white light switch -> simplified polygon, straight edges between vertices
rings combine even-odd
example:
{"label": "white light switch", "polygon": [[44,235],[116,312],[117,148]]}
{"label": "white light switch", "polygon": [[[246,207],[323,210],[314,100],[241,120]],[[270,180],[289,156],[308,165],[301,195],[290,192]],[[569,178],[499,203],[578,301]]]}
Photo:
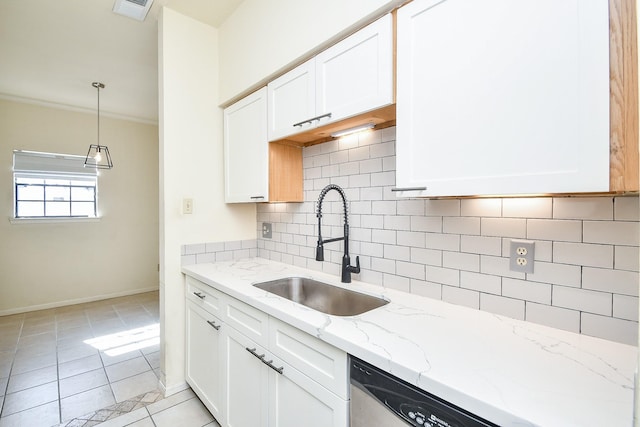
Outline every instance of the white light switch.
{"label": "white light switch", "polygon": [[183,201],[182,208],[183,214],[192,214],[193,212],[193,199],[189,198],[184,198]]}

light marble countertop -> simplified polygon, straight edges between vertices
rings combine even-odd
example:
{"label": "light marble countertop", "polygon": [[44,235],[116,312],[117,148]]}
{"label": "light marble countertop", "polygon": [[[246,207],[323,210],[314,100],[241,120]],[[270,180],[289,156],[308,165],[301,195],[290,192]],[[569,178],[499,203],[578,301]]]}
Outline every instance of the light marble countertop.
{"label": "light marble countertop", "polygon": [[[356,281],[350,284],[341,284],[339,277],[259,258],[238,261],[191,265],[181,268],[184,273],[288,323],[437,396],[502,426],[631,426],[633,415],[633,381],[637,358],[637,347],[612,342],[530,323]],[[253,287],[253,283],[294,276],[307,277],[388,299],[389,304],[358,316],[346,317],[327,315]]]}

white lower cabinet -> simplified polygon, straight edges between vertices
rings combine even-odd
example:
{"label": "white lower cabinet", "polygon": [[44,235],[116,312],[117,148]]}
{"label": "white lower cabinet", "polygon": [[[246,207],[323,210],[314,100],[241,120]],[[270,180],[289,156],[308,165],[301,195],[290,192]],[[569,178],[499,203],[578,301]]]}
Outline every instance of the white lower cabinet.
{"label": "white lower cabinet", "polygon": [[223,399],[222,366],[223,355],[222,350],[223,340],[221,336],[222,322],[214,316],[201,308],[191,301],[187,301],[186,336],[187,349],[197,348],[197,351],[187,351],[186,370],[186,377],[193,390],[199,395],[202,401],[216,419],[221,420]]}
{"label": "white lower cabinet", "polygon": [[234,298],[213,289],[213,295],[221,297],[215,307],[221,307],[222,320],[207,312],[207,307],[194,292],[211,299],[211,294],[204,292],[208,286],[187,277],[189,289],[187,304],[187,381],[222,427],[291,427],[304,425],[310,427],[347,427],[349,423],[347,360],[346,353],[267,314]]}
{"label": "white lower cabinet", "polygon": [[253,349],[260,354],[264,354],[263,349],[252,342],[249,338],[238,332],[234,328],[228,327],[225,334],[224,383],[224,388],[227,394],[225,407],[226,419],[226,425],[230,427],[262,427],[268,425],[268,384],[269,368],[246,349]]}

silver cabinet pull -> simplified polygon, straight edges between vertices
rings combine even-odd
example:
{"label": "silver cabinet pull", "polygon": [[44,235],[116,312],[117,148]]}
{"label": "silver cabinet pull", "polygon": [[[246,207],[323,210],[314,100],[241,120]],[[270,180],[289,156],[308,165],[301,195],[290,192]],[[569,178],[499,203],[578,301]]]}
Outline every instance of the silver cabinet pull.
{"label": "silver cabinet pull", "polygon": [[392,192],[405,191],[422,191],[427,190],[427,187],[410,187],[400,188],[396,187],[391,189]]}
{"label": "silver cabinet pull", "polygon": [[280,374],[283,374],[284,367],[277,367],[273,364],[273,360],[265,360],[265,354],[260,355],[256,352],[257,348],[252,348],[246,347],[245,349],[258,359],[263,363]]}
{"label": "silver cabinet pull", "polygon": [[222,325],[215,325],[217,324],[213,321],[209,321],[209,320],[206,322],[216,330],[219,330],[221,326]]}
{"label": "silver cabinet pull", "polygon": [[280,374],[283,374],[283,371],[284,367],[279,367],[279,368],[272,364],[273,360],[266,361],[263,359],[262,358],[262,362]]}
{"label": "silver cabinet pull", "polygon": [[314,121],[320,121],[321,119],[326,117],[331,118],[332,114],[333,113],[328,113],[318,116],[302,121],[298,123],[293,124],[293,127],[300,127],[304,124],[308,123],[312,123]]}
{"label": "silver cabinet pull", "polygon": [[257,350],[256,348],[252,348],[246,347],[245,349],[257,358],[264,362],[264,354],[260,355],[255,351]]}
{"label": "silver cabinet pull", "polygon": [[193,292],[194,295],[203,300],[205,299],[206,295],[203,294],[199,292]]}
{"label": "silver cabinet pull", "polygon": [[251,196],[250,199],[263,199],[266,197],[262,196]]}

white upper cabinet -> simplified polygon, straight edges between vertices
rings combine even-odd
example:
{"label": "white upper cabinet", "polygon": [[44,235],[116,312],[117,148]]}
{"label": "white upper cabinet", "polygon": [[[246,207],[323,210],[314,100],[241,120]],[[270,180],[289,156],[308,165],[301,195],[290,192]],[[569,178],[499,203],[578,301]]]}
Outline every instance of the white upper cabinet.
{"label": "white upper cabinet", "polygon": [[416,0],[398,10],[397,57],[397,162],[396,183],[398,188],[427,188],[423,190],[401,191],[400,196],[447,196],[594,192],[609,191],[609,24],[607,0]]}
{"label": "white upper cabinet", "polygon": [[[284,137],[297,132],[303,131],[311,127],[311,122],[304,122],[315,115],[315,60],[311,59],[268,84],[268,139],[273,140]],[[303,123],[297,127],[293,125],[298,123]]]}
{"label": "white upper cabinet", "polygon": [[382,107],[393,103],[393,23],[391,15],[385,16],[324,51],[305,63],[268,84],[269,111],[268,116],[268,139],[272,141],[297,133]]}
{"label": "white upper cabinet", "polygon": [[225,173],[225,199],[226,203],[243,202],[257,202],[269,200],[269,148],[267,138],[267,88],[262,88],[225,109],[224,114],[224,151]]}

